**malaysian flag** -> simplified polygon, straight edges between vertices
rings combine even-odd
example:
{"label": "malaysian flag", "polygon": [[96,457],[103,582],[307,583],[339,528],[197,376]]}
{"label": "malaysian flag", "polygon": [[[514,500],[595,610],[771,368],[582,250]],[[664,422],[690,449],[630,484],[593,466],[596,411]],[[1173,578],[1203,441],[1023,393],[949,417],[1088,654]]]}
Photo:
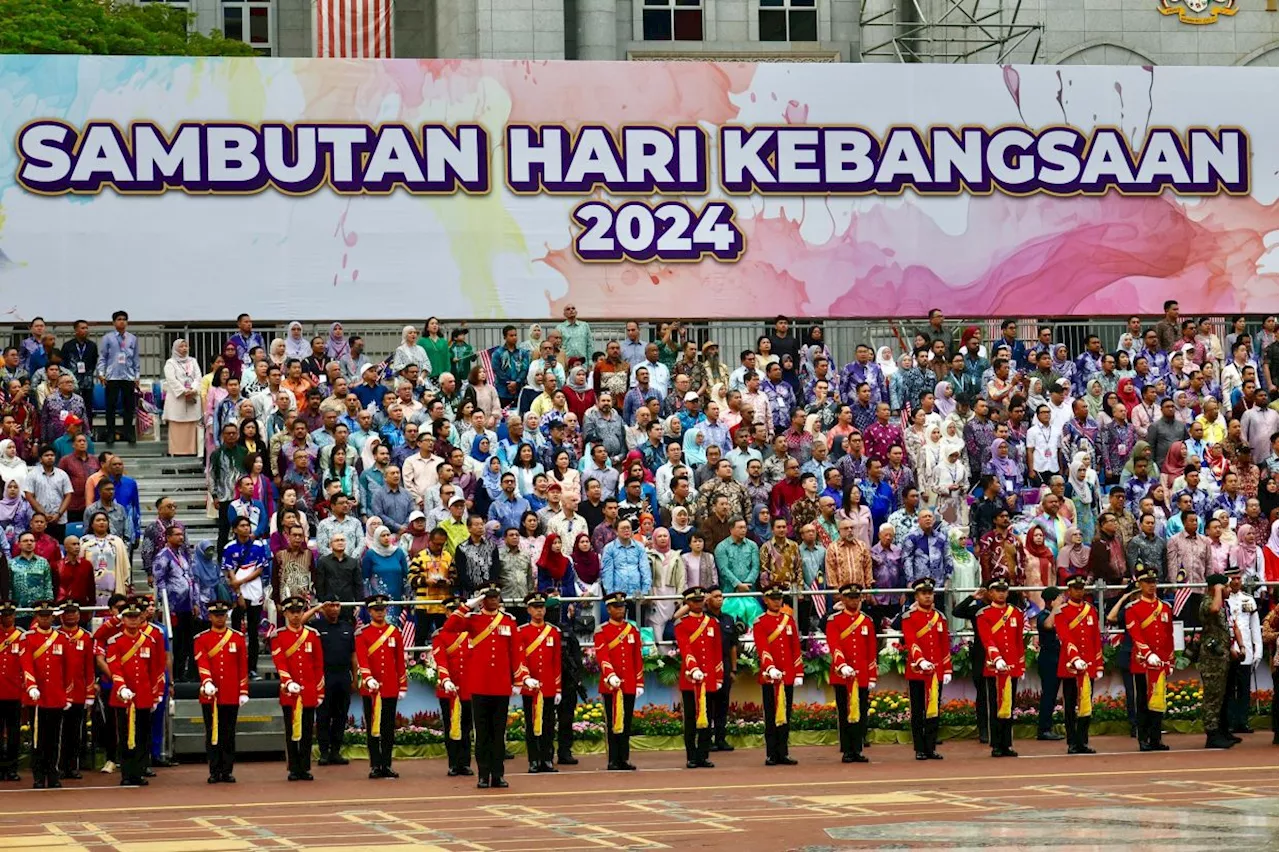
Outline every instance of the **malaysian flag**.
{"label": "malaysian flag", "polygon": [[1173,603],[1173,613],[1175,617],[1179,616],[1193,592],[1193,588],[1179,588],[1176,591]]}
{"label": "malaysian flag", "polygon": [[[827,611],[827,602],[825,594],[819,594],[810,597],[814,611],[819,620],[824,619]],[[822,585],[816,577],[809,585],[809,590],[822,591]]]}
{"label": "malaysian flag", "polygon": [[415,620],[411,615],[408,608],[403,608],[400,613],[399,624],[403,640],[403,647],[407,649],[415,646],[416,632],[416,624]]}
{"label": "malaysian flag", "polygon": [[391,58],[393,54],[393,0],[314,0],[314,56],[329,58]]}

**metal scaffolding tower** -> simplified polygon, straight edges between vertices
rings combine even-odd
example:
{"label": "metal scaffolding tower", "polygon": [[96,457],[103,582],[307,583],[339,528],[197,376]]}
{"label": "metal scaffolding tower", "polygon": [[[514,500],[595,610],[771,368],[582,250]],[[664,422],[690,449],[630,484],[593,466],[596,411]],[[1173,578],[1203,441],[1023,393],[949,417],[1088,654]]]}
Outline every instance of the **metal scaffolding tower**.
{"label": "metal scaffolding tower", "polygon": [[877,61],[963,63],[974,61],[1002,63],[1010,61],[1016,50],[1020,62],[1034,63],[1038,59],[1043,23],[1023,23],[1022,0],[893,0],[861,0],[860,24],[863,61]]}

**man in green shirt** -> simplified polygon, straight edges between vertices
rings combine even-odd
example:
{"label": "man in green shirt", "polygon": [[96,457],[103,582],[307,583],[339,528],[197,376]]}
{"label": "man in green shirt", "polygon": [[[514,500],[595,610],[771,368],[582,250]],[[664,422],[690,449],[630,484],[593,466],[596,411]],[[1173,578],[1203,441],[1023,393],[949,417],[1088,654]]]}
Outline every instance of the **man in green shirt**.
{"label": "man in green shirt", "polygon": [[578,313],[575,305],[569,304],[564,307],[565,321],[556,326],[562,337],[562,349],[566,361],[571,358],[578,357],[584,359],[589,365],[593,347],[592,334],[589,324],[577,320]]}
{"label": "man in green shirt", "polygon": [[727,592],[740,592],[753,591],[760,576],[760,558],[758,545],[746,538],[747,529],[746,521],[740,518],[731,523],[730,536],[715,547],[715,559],[720,578],[721,590]]}

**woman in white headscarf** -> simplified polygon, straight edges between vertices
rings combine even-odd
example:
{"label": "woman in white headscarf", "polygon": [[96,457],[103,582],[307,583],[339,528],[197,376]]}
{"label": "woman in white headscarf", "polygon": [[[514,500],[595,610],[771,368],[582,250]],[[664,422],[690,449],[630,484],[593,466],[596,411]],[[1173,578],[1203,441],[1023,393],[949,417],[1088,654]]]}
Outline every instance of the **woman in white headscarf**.
{"label": "woman in white headscarf", "polygon": [[891,347],[887,346],[882,346],[877,350],[876,359],[876,363],[879,367],[886,380],[895,373],[897,372],[898,368],[894,360]]}
{"label": "woman in white headscarf", "polygon": [[289,324],[285,344],[285,357],[286,361],[290,359],[304,360],[311,355],[311,347],[310,342],[303,334],[303,326],[299,321],[294,321]]}
{"label": "woman in white headscarf", "polygon": [[540,349],[541,342],[544,337],[544,332],[541,324],[535,322],[529,327],[527,338],[518,344],[519,348],[529,351],[536,357]]}
{"label": "woman in white headscarf", "polygon": [[164,396],[163,419],[168,423],[168,452],[170,456],[196,456],[200,447],[199,429],[202,418],[200,392],[201,371],[198,362],[189,353],[189,345],[186,339],[180,338],[173,343],[170,359],[165,362],[163,389]]}
{"label": "woman in white headscarf", "polygon": [[272,339],[268,348],[268,358],[271,364],[281,368],[283,370],[286,357],[286,344],[284,339],[278,337]]}
{"label": "woman in white headscarf", "polygon": [[29,468],[25,461],[18,456],[15,442],[10,439],[0,440],[0,477],[4,482],[17,481],[24,490]]}
{"label": "woman in white headscarf", "polygon": [[943,519],[950,525],[968,525],[968,504],[966,499],[968,482],[968,472],[965,464],[960,460],[965,454],[963,448],[940,440],[944,461],[931,469],[928,487],[936,496],[938,509]]}
{"label": "woman in white headscarf", "polygon": [[398,346],[393,354],[392,363],[392,372],[398,373],[410,365],[417,365],[424,376],[432,373],[429,359],[425,351],[418,344],[419,333],[416,326],[406,325],[402,331],[402,343]]}
{"label": "woman in white headscarf", "polygon": [[1096,471],[1092,469],[1089,453],[1081,451],[1074,454],[1069,466],[1068,484],[1071,489],[1071,500],[1074,505],[1077,527],[1082,533],[1087,542],[1092,542],[1096,529],[1096,520],[1102,501],[1102,495]]}

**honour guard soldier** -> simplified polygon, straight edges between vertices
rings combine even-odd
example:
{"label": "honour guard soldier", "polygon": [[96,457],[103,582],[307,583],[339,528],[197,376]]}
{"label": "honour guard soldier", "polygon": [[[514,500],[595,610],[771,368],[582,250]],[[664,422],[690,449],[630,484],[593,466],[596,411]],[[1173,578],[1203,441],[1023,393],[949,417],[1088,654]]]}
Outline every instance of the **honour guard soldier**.
{"label": "honour guard soldier", "polygon": [[85,730],[86,715],[96,700],[97,685],[94,668],[94,642],[92,636],[80,626],[81,610],[77,601],[67,599],[60,604],[60,629],[66,640],[67,671],[70,679],[69,699],[72,705],[64,711],[60,759],[60,778],[77,780],[83,777],[79,770]]}
{"label": "honour guard soldier", "polygon": [[519,639],[515,619],[501,610],[501,588],[495,584],[490,584],[447,617],[445,625],[448,630],[465,633],[469,636],[470,654],[467,660],[467,677],[472,697],[472,715],[475,732],[476,759],[479,772],[477,788],[504,788],[509,786],[504,777],[505,734],[510,696],[521,694],[522,688],[537,689],[539,683],[529,676],[523,660],[524,648]]}
{"label": "honour guard soldier", "polygon": [[398,628],[386,620],[389,595],[377,594],[365,599],[371,622],[356,633],[356,652],[371,768],[369,775],[371,779],[400,777],[391,767],[393,753],[397,701],[407,695],[408,682],[403,636]]}
{"label": "honour guard soldier", "polygon": [[1055,620],[1055,630],[1059,638],[1061,648],[1058,666],[1058,675],[1062,686],[1065,728],[1069,754],[1092,754],[1096,751],[1088,746],[1092,707],[1092,680],[1102,676],[1104,667],[1101,639],[1101,627],[1098,612],[1086,598],[1086,576],[1077,574],[1067,580],[1067,601]]}
{"label": "honour guard soldier", "polygon": [[52,601],[42,600],[33,603],[35,618],[33,626],[23,637],[21,658],[26,702],[32,709],[32,767],[34,779],[33,788],[60,788],[58,761],[64,711],[70,703],[71,684],[67,666],[66,640],[64,635],[53,627],[54,606]]}
{"label": "honour guard soldier", "polygon": [[643,669],[641,639],[635,625],[626,620],[627,595],[623,592],[614,592],[604,597],[608,619],[594,634],[594,645],[600,670],[600,691],[605,708],[607,727],[608,769],[616,771],[637,769],[629,760],[632,719],[636,698],[643,695]]}
{"label": "honour guard soldier", "polygon": [[248,666],[247,645],[243,634],[227,626],[230,604],[223,601],[213,601],[207,606],[210,628],[196,635],[193,642],[193,655],[200,683],[199,696],[205,728],[205,742],[209,768],[208,783],[234,783],[235,740],[238,711],[248,700]]}
{"label": "honour guard soldier", "polygon": [[115,714],[120,758],[121,786],[145,786],[151,731],[152,710],[159,702],[165,688],[166,656],[160,639],[148,635],[144,630],[144,611],[137,601],[130,599],[121,613],[122,628],[106,646],[106,663],[111,675],[112,686],[110,702]]}
{"label": "honour guard soldier", "polygon": [[562,638],[560,628],[546,622],[547,600],[543,593],[535,592],[526,596],[524,600],[531,621],[517,629],[529,675],[538,685],[531,688],[527,686],[521,690],[525,722],[525,739],[531,773],[559,771],[553,766],[556,726],[556,708],[561,700]]}
{"label": "honour guard soldier", "polygon": [[767,589],[764,594],[766,612],[757,618],[752,628],[760,669],[758,680],[762,687],[765,731],[766,765],[794,765],[798,762],[788,755],[789,721],[793,701],[794,687],[803,684],[803,665],[799,640],[799,629],[794,619],[782,610],[784,589],[776,585]]}
{"label": "honour guard soldier", "polygon": [[1025,623],[1022,612],[1008,603],[1009,586],[1006,580],[997,579],[988,582],[988,605],[978,613],[977,626],[985,650],[984,671],[985,687],[988,695],[989,727],[992,757],[1017,757],[1012,747],[1013,709],[1018,679],[1025,675]]}
{"label": "honour guard soldier", "polygon": [[286,626],[277,632],[272,642],[272,657],[280,679],[280,702],[283,709],[289,781],[314,781],[310,768],[315,711],[324,698],[324,664],[319,633],[302,623],[308,604],[299,596],[290,596],[280,603],[285,614]]}
{"label": "honour guard soldier", "polygon": [[934,607],[935,584],[931,578],[923,577],[912,583],[915,602],[894,620],[892,626],[902,631],[907,653],[906,677],[908,682],[913,743],[917,760],[943,759],[936,749],[939,724],[940,689],[951,682],[952,668],[950,649],[950,637],[945,618]]}
{"label": "honour guard soldier", "polygon": [[1138,719],[1138,738],[1141,751],[1165,751],[1170,748],[1161,742],[1161,727],[1166,705],[1167,676],[1173,671],[1174,661],[1172,611],[1157,595],[1158,574],[1154,569],[1147,568],[1138,577],[1140,597],[1125,609],[1125,628],[1133,643],[1131,666],[1134,677]]}
{"label": "honour guard soldier", "polygon": [[24,631],[16,627],[16,604],[12,601],[2,601],[0,605],[0,738],[0,781],[19,781],[20,777],[17,772],[20,748],[21,712],[24,680],[21,659],[21,639]]}
{"label": "honour guard soldier", "polygon": [[[448,629],[447,622],[436,631],[432,641],[432,652],[437,672],[436,693],[441,709],[449,776],[474,775],[470,767],[472,746],[472,721],[471,694],[467,684],[467,658],[469,654],[469,634],[466,630]],[[444,612],[451,614],[460,606],[459,599],[451,596],[443,601]]]}
{"label": "honour guard soldier", "polygon": [[108,599],[106,613],[93,632],[95,663],[98,679],[97,699],[94,706],[98,709],[94,719],[94,745],[103,747],[105,761],[100,771],[105,775],[116,771],[119,757],[119,739],[116,727],[115,709],[110,700],[112,684],[109,668],[106,661],[106,650],[109,643],[123,628],[121,613],[127,604],[127,596],[114,592]]}
{"label": "honour guard soldier", "polygon": [[720,628],[717,620],[705,612],[706,590],[698,585],[683,591],[683,599],[688,612],[676,624],[674,634],[681,660],[679,683],[682,699],[684,741],[687,768],[711,768],[715,765],[709,759],[713,730],[712,725],[719,694],[725,675]]}
{"label": "honour guard soldier", "polygon": [[831,656],[831,670],[829,679],[835,695],[840,746],[843,763],[865,763],[870,761],[862,754],[866,734],[869,709],[869,693],[875,686],[878,669],[877,640],[873,619],[861,612],[863,590],[857,583],[840,586],[841,605],[827,619],[826,636]]}

